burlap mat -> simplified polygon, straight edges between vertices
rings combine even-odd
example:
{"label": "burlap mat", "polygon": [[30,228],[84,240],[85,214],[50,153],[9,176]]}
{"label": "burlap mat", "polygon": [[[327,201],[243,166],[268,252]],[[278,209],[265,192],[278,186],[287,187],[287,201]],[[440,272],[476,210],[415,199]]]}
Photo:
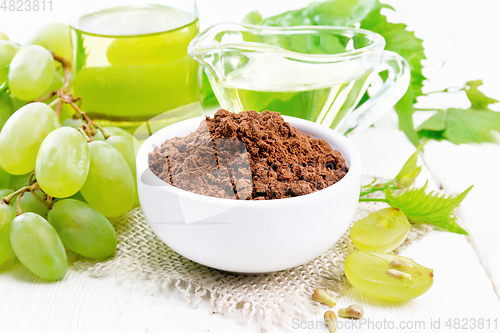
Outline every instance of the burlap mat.
{"label": "burlap mat", "polygon": [[[344,274],[343,265],[345,258],[354,248],[347,232],[332,249],[308,263],[292,269],[268,274],[245,276],[223,272],[200,265],[181,256],[164,244],[152,231],[145,220],[139,207],[125,216],[112,222],[116,229],[119,243],[115,255],[106,261],[98,262],[80,258],[76,259],[75,266],[82,270],[89,271],[94,277],[113,276],[127,281],[148,280],[161,291],[176,289],[182,293],[191,305],[195,306],[204,300],[208,300],[213,308],[214,312],[233,317],[243,323],[254,322],[264,331],[274,327],[291,328],[293,318],[308,320],[320,311],[325,311],[324,307],[311,300],[311,296],[314,290],[319,287],[325,288],[334,294],[339,294],[349,286]],[[360,203],[353,221],[363,218],[371,212],[387,207],[384,203]],[[429,226],[421,225],[413,227],[403,247],[415,241],[433,228]]]}

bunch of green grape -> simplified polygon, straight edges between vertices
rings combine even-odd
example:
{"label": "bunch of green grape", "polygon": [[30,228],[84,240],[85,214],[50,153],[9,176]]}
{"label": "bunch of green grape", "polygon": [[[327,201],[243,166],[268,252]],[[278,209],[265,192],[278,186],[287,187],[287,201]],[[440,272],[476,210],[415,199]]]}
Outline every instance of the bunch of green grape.
{"label": "bunch of green grape", "polygon": [[[62,65],[53,58],[51,52],[71,61],[72,51],[70,29],[67,25],[59,23],[52,23],[39,30],[27,41],[26,45],[22,46],[10,40],[6,34],[0,32],[0,130],[14,111],[30,102],[41,98],[63,87],[63,72]],[[64,104],[61,114],[61,122],[72,115],[72,109]],[[45,100],[47,104],[53,101],[56,97],[54,96]]]}
{"label": "bunch of green grape", "polygon": [[39,277],[48,280],[58,280],[64,276],[68,266],[65,248],[92,259],[102,259],[113,255],[117,245],[117,236],[108,218],[122,215],[138,204],[135,177],[135,156],[133,135],[117,127],[93,128],[93,123],[79,119],[80,113],[70,107],[69,118],[55,112],[49,103],[58,97],[53,93],[63,87],[62,70],[54,59],[53,53],[66,58],[71,58],[70,28],[62,24],[51,24],[34,35],[24,47],[0,37],[0,265],[15,255],[23,265]]}

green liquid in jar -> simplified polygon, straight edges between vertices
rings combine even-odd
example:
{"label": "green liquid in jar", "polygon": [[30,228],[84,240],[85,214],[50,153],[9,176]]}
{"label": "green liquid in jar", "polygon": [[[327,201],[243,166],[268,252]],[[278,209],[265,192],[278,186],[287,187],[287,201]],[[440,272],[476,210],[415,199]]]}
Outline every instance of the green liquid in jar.
{"label": "green liquid in jar", "polygon": [[198,74],[198,64],[187,53],[188,43],[199,33],[198,20],[195,15],[168,6],[151,5],[149,6],[127,6],[108,9],[83,16],[74,30],[74,40],[76,52],[73,68],[73,92],[75,96],[82,96],[82,109],[86,111],[92,119],[104,120],[104,123],[134,127],[147,120],[162,113],[184,105],[199,101]]}

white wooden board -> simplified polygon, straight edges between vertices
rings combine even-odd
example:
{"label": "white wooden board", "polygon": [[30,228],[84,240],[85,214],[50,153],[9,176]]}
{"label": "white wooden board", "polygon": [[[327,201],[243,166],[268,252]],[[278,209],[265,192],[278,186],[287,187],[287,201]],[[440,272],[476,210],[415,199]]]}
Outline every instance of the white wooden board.
{"label": "white wooden board", "polygon": [[[406,250],[405,254],[420,263],[435,269],[435,284],[428,293],[414,301],[395,306],[367,298],[352,288],[338,300],[339,305],[360,304],[364,306],[367,318],[377,325],[377,321],[392,321],[395,326],[394,332],[413,331],[424,332],[441,331],[430,326],[432,321],[440,320],[441,330],[457,330],[446,326],[447,319],[460,319],[461,326],[468,317],[468,332],[498,332],[500,328],[500,302],[493,286],[500,284],[500,268],[499,249],[500,222],[498,217],[500,197],[496,189],[500,184],[498,173],[500,147],[496,145],[466,146],[455,147],[447,143],[429,143],[424,156],[427,166],[419,180],[432,179],[430,186],[442,186],[447,193],[456,194],[472,184],[476,186],[464,203],[459,213],[460,221],[470,232],[471,238],[435,231]],[[207,302],[197,309],[190,308],[178,293],[160,294],[147,283],[138,283],[131,286],[118,285],[113,278],[96,279],[71,269],[63,281],[55,283],[43,283],[18,264],[8,271],[0,273],[0,332],[218,332],[257,332],[254,325],[240,325],[231,319],[213,314]],[[428,57],[426,74],[433,78],[428,84],[428,90],[436,90],[477,78],[485,79],[484,91],[498,97],[500,66],[498,60],[500,44],[494,38],[498,32],[498,18],[500,3],[496,1],[413,0],[409,1],[391,1],[398,11],[391,19],[407,22],[425,39]],[[353,140],[363,153],[366,173],[391,178],[414,149],[399,130],[393,112]],[[264,13],[268,15],[303,6],[307,0],[273,1],[256,0],[249,2],[218,0],[199,0],[202,27],[220,21],[238,21],[250,10],[265,8]],[[62,0],[53,0],[53,11],[46,13],[0,13],[0,31],[8,31],[13,39],[23,42],[34,28],[51,20],[66,21],[69,2]],[[436,106],[440,107],[461,106],[466,102],[462,95],[446,99],[435,96],[421,102],[422,107]],[[325,332],[325,328],[317,324],[322,318],[310,318],[316,325],[314,329],[308,329],[309,323],[301,324],[305,328],[291,331]],[[472,319],[479,323],[480,318],[490,321],[490,329],[472,329]],[[351,331],[370,332],[386,332],[390,329],[365,326]],[[426,326],[416,330],[404,329],[398,325],[421,325],[420,320]],[[444,59],[447,65],[438,71]],[[492,329],[496,318],[497,328]]]}

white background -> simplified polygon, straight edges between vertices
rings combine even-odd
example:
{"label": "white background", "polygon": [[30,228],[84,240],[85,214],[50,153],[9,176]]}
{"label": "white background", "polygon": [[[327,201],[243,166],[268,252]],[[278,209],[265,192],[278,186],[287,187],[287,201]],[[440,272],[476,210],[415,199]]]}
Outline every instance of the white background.
{"label": "white background", "polygon": [[[435,186],[442,186],[447,193],[456,194],[472,184],[476,185],[459,212],[460,221],[470,231],[470,238],[445,233],[435,232],[407,250],[406,254],[420,263],[436,269],[435,285],[427,294],[411,302],[394,306],[365,298],[353,289],[339,299],[339,304],[358,303],[364,305],[368,317],[377,320],[428,320],[432,318],[500,317],[498,290],[500,286],[500,219],[499,211],[500,195],[497,190],[500,185],[500,147],[493,144],[455,146],[451,144],[430,142],[424,156],[427,168],[422,176],[432,178]],[[145,283],[129,286],[117,285],[113,279],[93,279],[81,273],[70,270],[64,281],[53,284],[41,283],[22,267],[0,273],[0,332],[251,332],[256,332],[256,327],[251,324],[241,326],[231,319],[213,313],[207,303],[198,309],[190,309],[179,294],[159,295]],[[407,23],[425,43],[427,57],[425,73],[430,79],[426,87],[427,91],[463,85],[464,81],[481,78],[486,82],[482,90],[493,97],[500,98],[500,1],[494,0],[390,0],[398,12],[388,15],[392,21]],[[353,140],[364,155],[366,174],[392,177],[412,151],[412,147],[397,129],[395,113],[391,112],[374,126]],[[202,28],[220,21],[239,21],[249,11],[259,9],[267,16],[305,5],[309,1],[295,0],[259,0],[247,1],[199,0],[200,21]],[[67,22],[71,7],[69,1],[53,0],[53,12],[0,12],[0,30],[9,34],[13,40],[22,43],[34,29],[50,21]],[[464,96],[459,94],[445,98],[439,94],[422,100],[421,107],[435,107],[468,106]],[[325,332],[323,328],[313,332]],[[416,122],[423,120],[417,116]]]}

